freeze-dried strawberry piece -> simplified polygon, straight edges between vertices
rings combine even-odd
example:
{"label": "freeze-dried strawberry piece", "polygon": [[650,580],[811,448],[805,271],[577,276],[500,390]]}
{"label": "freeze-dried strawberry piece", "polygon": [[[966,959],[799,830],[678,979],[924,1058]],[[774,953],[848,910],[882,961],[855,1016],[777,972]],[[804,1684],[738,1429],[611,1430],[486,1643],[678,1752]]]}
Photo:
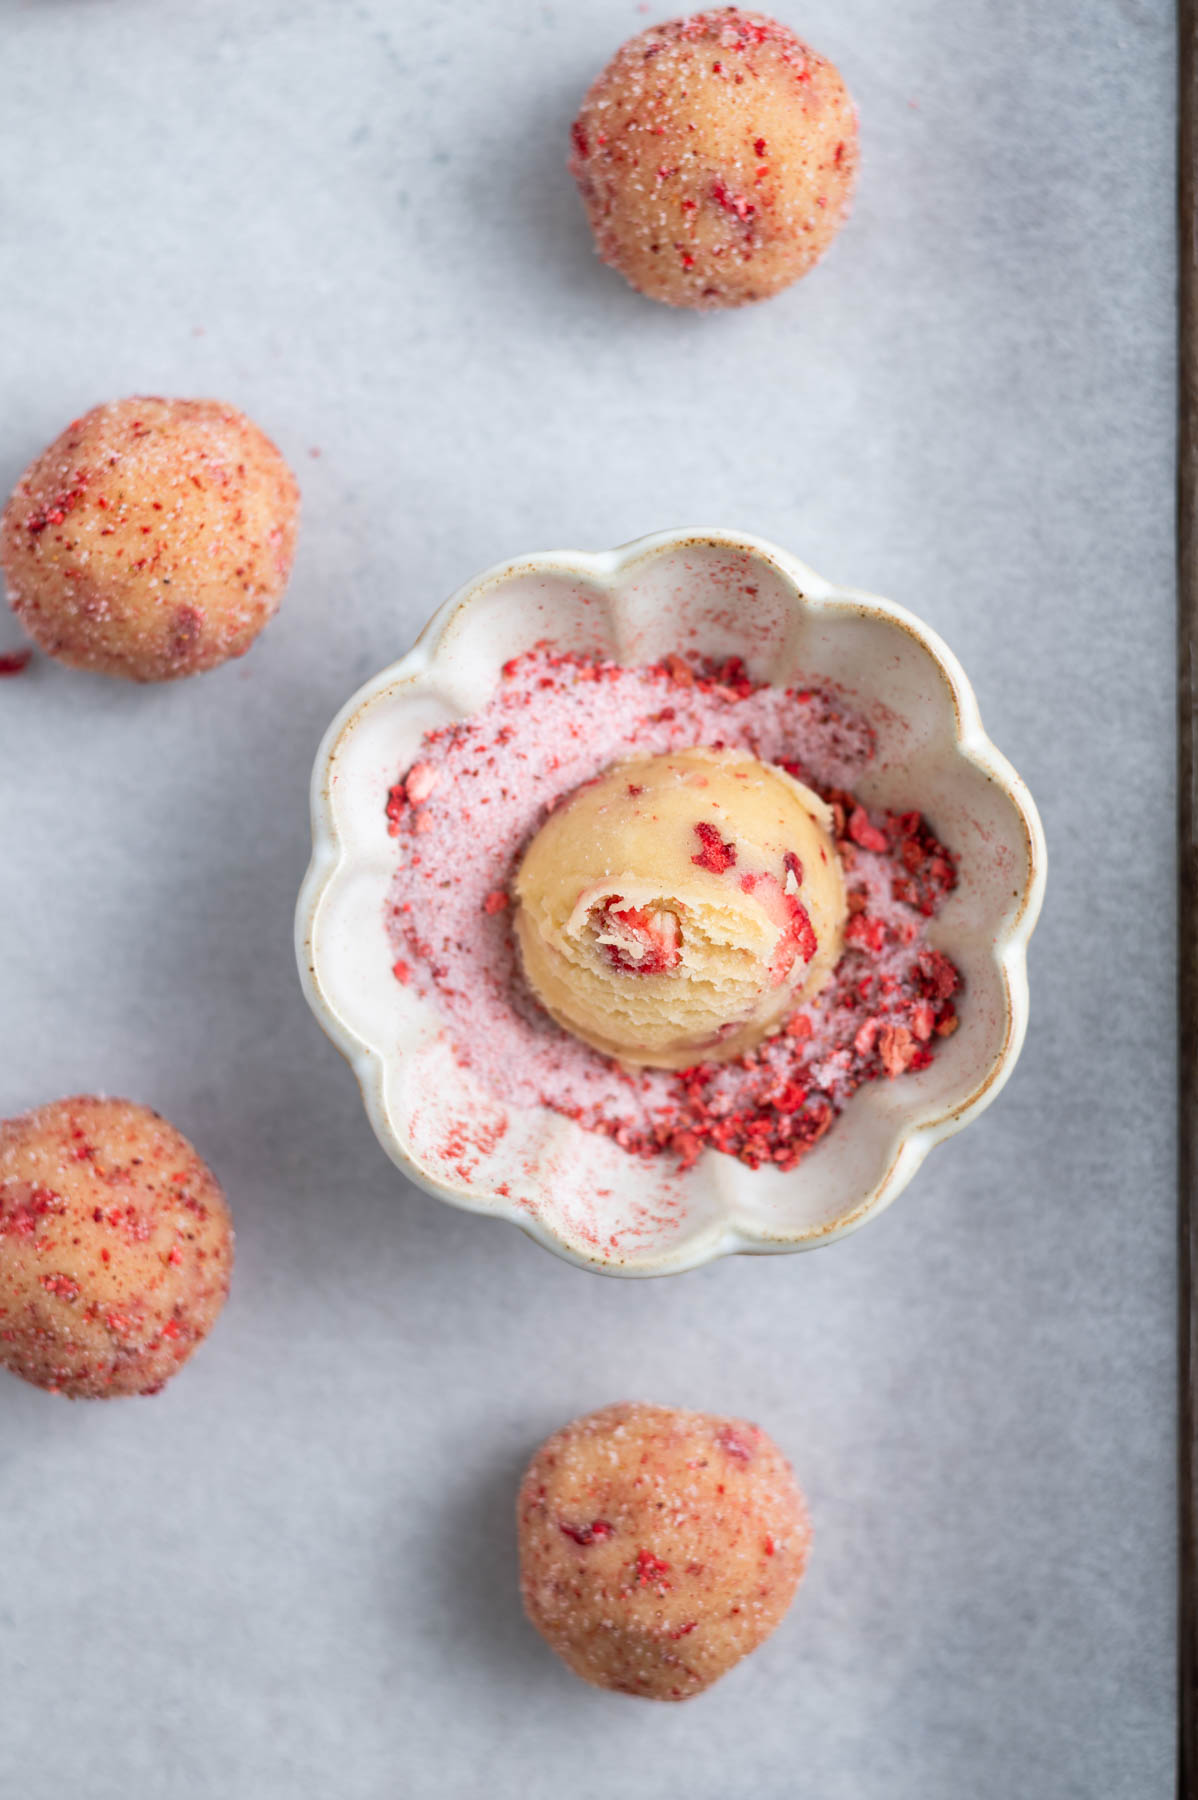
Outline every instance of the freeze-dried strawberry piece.
{"label": "freeze-dried strawberry piece", "polygon": [[715,1434],[718,1447],[727,1455],[738,1461],[749,1463],[755,1455],[755,1445],[747,1439],[744,1433],[732,1425],[721,1425]]}
{"label": "freeze-dried strawberry piece", "polygon": [[642,1548],[637,1551],[636,1562],[636,1585],[656,1587],[659,1593],[665,1592],[672,1585],[664,1579],[670,1570],[670,1564],[646,1549]]}
{"label": "freeze-dried strawberry piece", "polygon": [[925,1043],[931,1038],[935,1025],[934,1009],[930,1001],[923,1000],[912,1009],[910,1028],[918,1041]]}
{"label": "freeze-dried strawberry piece", "polygon": [[577,1544],[584,1547],[594,1542],[609,1539],[615,1535],[615,1529],[607,1520],[597,1519],[587,1524],[575,1525],[562,1521],[559,1525],[560,1532]]}
{"label": "freeze-dried strawberry piece", "polygon": [[886,834],[872,824],[864,808],[859,805],[854,808],[848,822],[848,833],[854,843],[866,850],[884,855],[890,847]]}
{"label": "freeze-dried strawberry piece", "polygon": [[926,949],[919,954],[918,961],[919,983],[923,996],[933,999],[948,999],[956,992],[960,984],[960,977],[953,963],[940,952],[934,949]]}
{"label": "freeze-dried strawberry piece", "polygon": [[698,821],[693,828],[699,838],[701,846],[700,852],[691,858],[692,863],[715,874],[723,874],[736,863],[736,852],[734,843],[722,841],[718,830],[708,821]]}
{"label": "freeze-dried strawberry piece", "polygon": [[695,673],[691,665],[682,657],[674,652],[663,658],[662,665],[672,682],[677,686],[686,687],[693,686],[695,679]]}
{"label": "freeze-dried strawberry piece", "polygon": [[430,796],[440,781],[441,771],[429,763],[421,761],[412,766],[404,782],[410,803],[420,805]]}
{"label": "freeze-dried strawberry piece", "polygon": [[682,961],[681,928],[677,914],[668,908],[638,907],[624,904],[618,896],[612,896],[596,912],[596,933],[606,956],[613,966],[624,971],[642,975],[657,974],[674,969]]}
{"label": "freeze-dried strawberry piece", "polygon": [[733,215],[743,223],[748,223],[757,212],[756,205],[745,196],[735,194],[722,182],[717,181],[712,186],[711,195],[716,204]]}
{"label": "freeze-dried strawberry piece", "polygon": [[402,816],[406,803],[406,793],[405,784],[401,781],[389,788],[385,809],[385,815],[388,822],[388,834],[393,837],[398,836],[401,825]]}
{"label": "freeze-dried strawberry piece", "polygon": [[957,1031],[960,1022],[952,1002],[950,1001],[946,1005],[935,1027],[936,1035],[942,1037],[948,1037]]}
{"label": "freeze-dried strawberry piece", "polygon": [[883,1066],[888,1076],[892,1078],[904,1072],[910,1065],[917,1051],[916,1041],[911,1031],[903,1025],[885,1024],[879,1034],[879,1050]]}
{"label": "freeze-dried strawberry piece", "polygon": [[935,913],[942,899],[955,888],[957,880],[956,866],[952,855],[936,838],[919,812],[886,815],[887,830],[900,867],[892,876],[892,892],[895,898],[927,917]]}
{"label": "freeze-dried strawberry piece", "polygon": [[805,964],[810,963],[815,956],[818,946],[816,936],[809,916],[805,908],[797,899],[790,897],[790,904],[792,911],[789,933],[799,957]]}
{"label": "freeze-dried strawberry piece", "polygon": [[715,670],[715,680],[717,689],[722,689],[737,699],[745,699],[750,697],[754,691],[754,684],[748,674],[742,658],[734,656],[729,658]]}
{"label": "freeze-dried strawberry piece", "polygon": [[883,920],[861,912],[849,918],[845,931],[845,942],[877,955],[884,949],[886,937],[886,928]]}
{"label": "freeze-dried strawberry piece", "polygon": [[785,876],[783,887],[785,893],[791,896],[796,895],[801,889],[804,877],[803,865],[797,854],[792,851],[786,851],[783,857]]}
{"label": "freeze-dried strawberry piece", "polygon": [[41,1286],[50,1294],[71,1304],[79,1297],[80,1286],[77,1280],[65,1273],[47,1273],[40,1277]]}

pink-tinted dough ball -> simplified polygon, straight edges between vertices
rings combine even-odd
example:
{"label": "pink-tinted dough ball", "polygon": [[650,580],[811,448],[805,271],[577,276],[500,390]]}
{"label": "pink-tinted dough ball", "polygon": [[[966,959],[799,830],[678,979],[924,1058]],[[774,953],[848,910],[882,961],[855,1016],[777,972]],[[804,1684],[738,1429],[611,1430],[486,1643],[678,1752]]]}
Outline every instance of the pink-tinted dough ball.
{"label": "pink-tinted dough ball", "polygon": [[101,405],[73,422],[24,472],[0,519],[0,558],[10,603],[28,632],[46,653],[74,667],[146,682],[197,674],[245,653],[279,605],[291,569],[300,499],[295,479],[276,446],[243,414],[221,401],[134,398]]}
{"label": "pink-tinted dough ball", "polygon": [[577,1419],[551,1436],[533,1458],[517,1498],[522,1595],[530,1620],[575,1673],[596,1686],[659,1700],[682,1700],[702,1691],[766,1639],[785,1614],[804,1569],[811,1537],[806,1508],[790,1467],[771,1439],[758,1427],[743,1421],[645,1404],[622,1403]]}
{"label": "pink-tinted dough ball", "polygon": [[701,309],[733,307],[769,297],[807,273],[831,243],[847,216],[858,165],[857,113],[837,68],[802,42],[789,28],[761,14],[728,6],[658,25],[624,44],[591,88],[574,125],[571,163],[601,256],[645,295],[671,305]]}
{"label": "pink-tinted dough ball", "polygon": [[156,1392],[210,1331],[227,1295],[233,1255],[232,1221],[220,1185],[188,1141],[168,1122],[144,1106],[117,1099],[75,1096],[0,1123],[0,1365],[35,1385],[80,1399]]}

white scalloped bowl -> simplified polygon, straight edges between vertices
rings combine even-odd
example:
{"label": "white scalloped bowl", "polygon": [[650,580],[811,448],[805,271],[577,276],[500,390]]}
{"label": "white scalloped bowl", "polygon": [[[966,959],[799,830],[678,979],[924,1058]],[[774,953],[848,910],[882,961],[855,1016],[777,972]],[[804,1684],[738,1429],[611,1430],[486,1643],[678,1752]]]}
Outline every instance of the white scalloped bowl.
{"label": "white scalloped bowl", "polygon": [[[575,1263],[614,1275],[679,1273],[731,1252],[792,1252],[828,1243],[880,1213],[905,1187],[932,1146],[973,1120],[998,1094],[1018,1058],[1028,1018],[1026,947],[1041,907],[1046,863],[1042,829],[1031,795],[983,731],[975,697],[957,659],[929,629],[896,605],[830,584],[785,551],[743,533],[700,530],[657,534],[608,553],[551,552],[496,566],[465,586],[437,612],[410,653],[365,684],[335,718],[317,754],[312,787],[313,854],[297,909],[297,950],[304,989],[316,1015],[357,1074],[370,1122],[389,1157],[419,1186],[454,1205],[515,1222],[546,1247]],[[923,810],[958,858],[959,882],[928,934],[965,974],[960,1026],[926,1070],[859,1089],[834,1127],[793,1172],[749,1168],[711,1150],[687,1173],[637,1159],[547,1108],[509,1109],[456,1062],[432,1005],[392,979],[384,910],[396,863],[384,816],[385,793],[430,728],[474,714],[492,697],[504,661],[546,638],[560,649],[601,650],[625,664],[648,663],[673,650],[743,657],[753,677],[785,686],[818,677],[839,684],[875,726],[878,756],[855,786],[870,806]]]}

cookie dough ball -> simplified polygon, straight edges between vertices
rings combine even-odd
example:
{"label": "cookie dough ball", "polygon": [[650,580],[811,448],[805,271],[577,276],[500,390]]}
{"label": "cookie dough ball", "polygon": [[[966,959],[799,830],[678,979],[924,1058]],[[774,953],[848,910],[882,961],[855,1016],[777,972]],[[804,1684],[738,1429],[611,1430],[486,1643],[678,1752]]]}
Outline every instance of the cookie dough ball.
{"label": "cookie dough ball", "polygon": [[624,45],[592,87],[573,126],[572,168],[602,257],[645,295],[668,304],[701,309],[733,307],[772,296],[807,273],[831,243],[848,214],[859,159],[856,109],[836,68],[782,25],[761,14],[725,6],[654,27]]}
{"label": "cookie dough ball", "polygon": [[208,1334],[227,1295],[233,1252],[232,1223],[220,1186],[187,1140],[158,1114],[128,1101],[77,1096],[0,1123],[0,1365],[38,1386],[81,1399],[157,1392]]}
{"label": "cookie dough ball", "polygon": [[788,1464],[771,1439],[754,1424],[663,1407],[628,1403],[610,1406],[571,1423],[545,1441],[526,1473],[517,1502],[522,1595],[529,1619],[575,1673],[594,1685],[658,1700],[683,1700],[705,1689],[765,1640],[782,1620],[804,1571],[811,1534],[804,1502]]}
{"label": "cookie dough ball", "polygon": [[47,653],[72,666],[148,683],[192,675],[244,654],[279,606],[293,559],[299,500],[296,480],[274,444],[244,415],[220,401],[136,398],[99,406],[73,423],[23,474],[0,519],[0,557],[11,605],[26,629]]}
{"label": "cookie dough ball", "polygon": [[592,1046],[633,1066],[680,1067],[737,1056],[769,1034],[827,982],[841,953],[846,904],[842,868],[833,842],[830,811],[816,795],[776,766],[761,763],[744,751],[697,748],[617,765],[558,806],[532,840],[517,871],[515,927],[526,977],[537,998],[556,1021]]}

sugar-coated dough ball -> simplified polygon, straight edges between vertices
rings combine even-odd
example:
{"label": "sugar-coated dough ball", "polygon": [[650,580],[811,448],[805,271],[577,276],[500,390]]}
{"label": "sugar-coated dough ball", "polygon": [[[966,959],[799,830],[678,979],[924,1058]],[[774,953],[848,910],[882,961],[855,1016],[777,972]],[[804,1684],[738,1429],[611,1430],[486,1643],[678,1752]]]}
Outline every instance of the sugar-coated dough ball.
{"label": "sugar-coated dough ball", "polygon": [[277,448],[245,415],[220,401],[134,398],[99,406],[72,423],[25,471],[0,518],[0,557],[11,605],[30,634],[45,652],[74,667],[141,681],[162,681],[195,674],[243,654],[277,609],[291,569],[300,499],[296,480]]}
{"label": "sugar-coated dough ball", "polygon": [[764,1641],[781,1622],[804,1570],[811,1536],[806,1508],[790,1467],[771,1439],[752,1423],[658,1406],[628,1403],[613,1405],[574,1421],[550,1437],[531,1460],[517,1499],[522,1594],[529,1619],[576,1674],[598,1686],[658,1700],[683,1700],[703,1690]]}
{"label": "sugar-coated dough ball", "polygon": [[645,295],[672,305],[703,309],[732,307],[769,297],[806,274],[827,248],[847,216],[858,163],[857,114],[837,68],[768,16],[730,6],[688,16],[646,31],[624,45],[592,87],[574,124],[571,163],[601,256]]}
{"label": "sugar-coated dough ball", "polygon": [[802,1000],[813,997],[829,978],[841,953],[846,905],[842,868],[833,842],[830,811],[815,794],[778,767],[758,761],[745,751],[696,748],[618,764],[556,807],[531,842],[517,871],[515,927],[525,973],[533,992],[556,1021],[602,1052],[634,1065],[679,1067],[737,1056],[782,1025]]}
{"label": "sugar-coated dough ball", "polygon": [[76,1096],[0,1123],[0,1365],[40,1387],[80,1399],[156,1392],[208,1334],[227,1295],[234,1237],[229,1210],[216,1179],[186,1139],[163,1118],[143,1106],[115,1099]]}

